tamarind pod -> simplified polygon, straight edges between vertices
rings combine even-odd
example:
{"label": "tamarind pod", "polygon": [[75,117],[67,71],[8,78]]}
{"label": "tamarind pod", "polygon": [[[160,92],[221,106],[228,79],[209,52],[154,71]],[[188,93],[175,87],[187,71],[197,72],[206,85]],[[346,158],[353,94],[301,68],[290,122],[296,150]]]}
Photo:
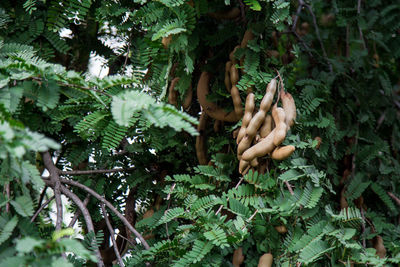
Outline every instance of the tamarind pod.
{"label": "tamarind pod", "polygon": [[231,83],[232,85],[236,85],[238,83],[239,79],[239,74],[237,69],[233,63],[230,69],[230,77]]}
{"label": "tamarind pod", "polygon": [[237,114],[233,111],[228,113],[214,103],[208,101],[206,98],[209,92],[209,86],[210,74],[207,72],[202,72],[202,73],[199,80],[197,88],[197,94],[198,100],[203,109],[207,114],[208,115],[214,119],[224,121],[231,122],[235,122],[239,120],[240,118],[235,115]]}
{"label": "tamarind pod", "polygon": [[384,245],[382,237],[379,235],[377,235],[374,239],[373,245],[376,250],[376,254],[381,258],[384,258],[386,255],[386,249]]}
{"label": "tamarind pod", "polygon": [[187,92],[186,93],[184,100],[182,105],[183,105],[184,110],[186,110],[190,107],[192,100],[193,96],[193,92],[191,84]]}
{"label": "tamarind pod", "polygon": [[258,134],[256,134],[255,138],[254,143],[257,143],[262,139],[260,135]]}
{"label": "tamarind pod", "polygon": [[172,35],[168,35],[167,37],[163,37],[162,40],[162,44],[165,49],[167,49],[172,40]]}
{"label": "tamarind pod", "polygon": [[230,73],[230,69],[232,65],[232,62],[230,61],[228,61],[225,66],[225,76],[224,80],[225,86],[228,92],[232,91],[231,90],[232,83],[231,82]]}
{"label": "tamarind pod", "polygon": [[260,132],[260,136],[261,138],[265,138],[272,130],[272,116],[268,114],[265,118],[263,123],[259,131]]}
{"label": "tamarind pod", "polygon": [[246,128],[251,120],[253,116],[252,112],[253,113],[255,106],[254,100],[255,96],[253,93],[249,93],[246,98],[245,109],[245,113],[242,120],[242,125],[239,131],[236,142],[237,142],[238,145],[244,136],[245,136],[246,132]]}
{"label": "tamarind pod", "polygon": [[223,11],[213,12],[208,13],[209,16],[215,19],[226,20],[232,20],[238,17],[241,13],[240,9],[236,7],[233,8],[227,11]]}
{"label": "tamarind pod", "polygon": [[236,139],[240,130],[240,128],[235,129],[232,133],[232,137],[235,139]]}
{"label": "tamarind pod", "polygon": [[277,83],[276,79],[274,77],[267,86],[266,91],[266,93],[263,98],[260,104],[260,110],[265,110],[263,111],[268,112],[270,108],[276,91]]}
{"label": "tamarind pod", "polygon": [[240,94],[238,89],[234,84],[231,89],[231,94],[233,102],[234,107],[234,111],[235,111],[237,117],[242,117],[243,115],[243,111],[242,102],[240,96]]}
{"label": "tamarind pod", "polygon": [[243,39],[242,39],[240,47],[243,48],[247,47],[248,41],[254,39],[254,35],[251,29],[247,29],[244,34]]}
{"label": "tamarind pod", "polygon": [[235,250],[233,254],[232,265],[235,267],[240,267],[240,266],[244,261],[244,257],[242,249],[242,247],[239,247],[239,248]]}
{"label": "tamarind pod", "polygon": [[289,146],[278,147],[274,149],[274,150],[271,154],[271,158],[275,160],[283,160],[291,156],[294,151],[295,151],[295,147],[291,145],[287,145]]}
{"label": "tamarind pod", "polygon": [[266,89],[266,93],[263,98],[260,104],[260,109],[252,119],[249,124],[246,130],[246,134],[254,137],[257,131],[260,127],[265,118],[267,110],[268,111],[269,110],[272,103],[274,94],[275,94],[276,88],[277,83],[275,78],[271,80]]}
{"label": "tamarind pod", "polygon": [[240,141],[240,142],[237,149],[237,154],[238,160],[240,160],[243,153],[250,147],[252,142],[252,138],[250,138],[247,136]]}
{"label": "tamarind pod", "polygon": [[246,134],[246,127],[244,127],[242,126],[239,131],[237,137],[236,142],[238,145]]}
{"label": "tamarind pod", "polygon": [[258,158],[254,158],[250,163],[251,166],[253,167],[257,167],[259,164],[258,160],[256,159]]}
{"label": "tamarind pod", "polygon": [[155,209],[151,208],[145,212],[143,216],[143,219],[152,217],[154,214],[154,210]]}
{"label": "tamarind pod", "polygon": [[267,53],[267,56],[271,58],[271,57],[275,57],[273,58],[279,59],[280,54],[279,53],[277,50],[267,50],[266,55]]}
{"label": "tamarind pod", "polygon": [[345,196],[345,186],[341,191],[340,206],[341,210],[346,209],[344,208],[348,208],[348,204],[347,200]]}
{"label": "tamarind pod", "polygon": [[169,89],[168,99],[168,103],[177,107],[178,103],[177,100],[178,92],[174,89],[176,85],[180,78],[179,77],[175,77],[171,82]]}
{"label": "tamarind pod", "polygon": [[252,138],[254,138],[259,128],[264,120],[266,112],[265,111],[260,109],[254,116],[251,120],[247,128],[246,129],[246,134]]}
{"label": "tamarind pod", "polygon": [[275,128],[268,136],[264,138],[259,142],[248,149],[244,152],[241,158],[241,159],[249,162],[253,160],[254,158],[258,158],[262,157],[271,152],[272,152],[275,147],[273,143],[274,137],[276,130]]}
{"label": "tamarind pod", "polygon": [[277,146],[281,144],[285,138],[286,137],[287,127],[285,120],[286,115],[284,110],[275,104],[272,110],[272,116],[276,126],[275,128],[276,132],[275,133],[273,142],[275,146]]}
{"label": "tamarind pod", "polygon": [[287,233],[288,230],[287,229],[285,225],[279,225],[281,226],[277,226],[273,227],[277,230],[277,232],[282,234]]}
{"label": "tamarind pod", "polygon": [[234,65],[238,63],[237,59],[235,58],[234,54],[239,47],[240,49],[240,47],[238,44],[231,52],[229,55],[230,60],[232,63],[232,65]]}
{"label": "tamarind pod", "polygon": [[215,133],[216,131],[216,133],[220,131],[222,122],[218,120],[215,120],[213,127],[214,131]]}
{"label": "tamarind pod", "polygon": [[239,163],[239,173],[244,174],[245,169],[249,166],[249,162],[242,159],[241,159]]}
{"label": "tamarind pod", "polygon": [[265,253],[265,254],[261,256],[259,260],[258,267],[271,267],[273,262],[273,255],[270,253]]}
{"label": "tamarind pod", "polygon": [[285,90],[281,90],[280,96],[282,103],[283,108],[285,111],[286,116],[285,121],[289,128],[294,124],[294,120],[296,119],[296,108],[294,100],[291,94],[286,92],[283,91]]}
{"label": "tamarind pod", "polygon": [[322,138],[318,136],[313,139],[317,141],[317,145],[315,147],[316,149],[320,149],[319,148],[322,142]]}
{"label": "tamarind pod", "polygon": [[198,159],[200,165],[207,165],[208,161],[207,159],[206,148],[206,142],[205,131],[208,117],[206,113],[202,111],[199,122],[198,129],[199,134],[196,138],[196,146],[195,144],[196,151],[196,155]]}

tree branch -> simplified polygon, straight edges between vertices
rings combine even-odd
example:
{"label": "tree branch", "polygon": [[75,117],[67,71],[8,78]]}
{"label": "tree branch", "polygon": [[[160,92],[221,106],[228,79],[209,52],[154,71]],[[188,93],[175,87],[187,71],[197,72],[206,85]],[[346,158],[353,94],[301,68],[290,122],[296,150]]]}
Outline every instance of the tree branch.
{"label": "tree branch", "polygon": [[[85,221],[88,232],[92,232],[95,233],[94,225],[93,224],[92,219],[88,210],[81,200],[73,193],[64,186],[60,184],[60,190],[61,192],[75,203],[81,211]],[[100,267],[104,267],[104,264],[102,260],[100,252],[98,248],[96,248],[96,255],[99,261],[98,260],[97,266]],[[48,179],[43,179],[46,184],[47,185],[53,188],[56,184],[54,182]]]}
{"label": "tree branch", "polygon": [[400,206],[400,199],[397,197],[392,193],[391,192],[387,192],[387,193],[396,203],[396,204]]}
{"label": "tree branch", "polygon": [[124,265],[115,239],[115,234],[111,224],[109,220],[108,216],[104,203],[100,203],[100,204],[102,211],[104,217],[110,234],[111,240],[113,244],[114,251],[119,263],[119,265],[123,267]]}
{"label": "tree branch", "polygon": [[59,174],[64,175],[83,175],[98,174],[111,173],[122,172],[126,172],[131,171],[136,169],[134,168],[129,168],[125,169],[121,168],[116,168],[118,169],[107,169],[89,170],[83,170],[65,171],[59,171]]}
{"label": "tree branch", "polygon": [[42,154],[43,162],[46,169],[49,171],[50,175],[50,179],[52,182],[54,186],[51,188],[53,188],[56,204],[56,210],[57,214],[56,221],[56,230],[61,230],[62,224],[63,212],[63,208],[61,198],[60,186],[61,186],[58,168],[53,164],[52,158],[49,152],[47,151],[43,153]]}
{"label": "tree branch", "polygon": [[[79,209],[75,212],[74,216],[70,222],[68,226],[72,228],[76,222],[78,218],[81,214],[81,210]],[[90,194],[87,194],[86,198],[84,199],[83,203],[85,206],[86,207],[89,202],[90,198]]]}
{"label": "tree branch", "polygon": [[143,237],[129,222],[114,206],[103,197],[96,192],[90,188],[76,181],[60,178],[61,183],[75,186],[81,189],[82,189],[93,196],[97,199],[102,202],[115,214],[116,214],[119,219],[127,226],[129,230],[133,232],[138,239],[139,239],[146,250],[150,249],[149,245]]}
{"label": "tree branch", "polygon": [[[359,24],[357,23],[358,24],[358,28],[360,37],[361,40],[363,45],[363,49],[365,50],[367,49],[364,37],[363,38],[363,33],[361,28]],[[361,11],[361,0],[358,0],[357,9],[357,15],[360,15]]]}
{"label": "tree branch", "polygon": [[44,204],[40,206],[32,217],[31,220],[31,222],[35,222],[34,221],[41,211],[56,197],[54,196],[52,196],[52,197],[48,199],[45,203],[42,203]]}

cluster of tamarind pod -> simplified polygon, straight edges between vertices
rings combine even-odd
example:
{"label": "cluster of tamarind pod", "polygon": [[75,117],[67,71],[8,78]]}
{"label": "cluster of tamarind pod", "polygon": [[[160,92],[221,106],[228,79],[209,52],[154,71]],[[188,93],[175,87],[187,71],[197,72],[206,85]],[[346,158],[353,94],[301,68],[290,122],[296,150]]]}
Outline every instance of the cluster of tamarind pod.
{"label": "cluster of tamarind pod", "polygon": [[[289,157],[294,152],[295,147],[291,145],[285,146],[280,146],[285,139],[287,132],[294,123],[296,116],[296,108],[294,100],[290,93],[285,92],[283,86],[281,86],[277,102],[272,106],[271,115],[267,114],[271,107],[277,87],[277,81],[274,77],[268,85],[264,96],[261,101],[259,109],[254,115],[255,103],[255,97],[253,93],[249,93],[246,98],[245,109],[241,127],[237,135],[236,141],[238,145],[237,151],[237,155],[239,162],[239,172],[244,175],[250,167],[258,167],[258,159],[270,154],[272,159],[279,160],[283,160]],[[278,107],[279,98],[282,103],[282,107]]]}
{"label": "cluster of tamarind pod", "polygon": [[[244,257],[242,248],[241,247],[237,249],[234,252],[232,260],[232,265],[235,267],[240,267],[240,266],[244,261]],[[273,255],[270,253],[265,253],[259,258],[258,267],[271,267],[273,262]]]}

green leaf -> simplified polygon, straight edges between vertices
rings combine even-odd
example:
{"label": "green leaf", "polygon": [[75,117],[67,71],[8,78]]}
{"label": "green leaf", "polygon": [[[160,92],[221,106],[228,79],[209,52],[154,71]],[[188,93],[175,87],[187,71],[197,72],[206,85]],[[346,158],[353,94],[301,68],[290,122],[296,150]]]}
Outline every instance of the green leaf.
{"label": "green leaf", "polygon": [[10,220],[9,220],[0,232],[0,245],[10,237],[12,233],[18,222],[18,220],[17,216],[15,216]]}
{"label": "green leaf", "polygon": [[92,252],[87,249],[77,240],[73,239],[63,238],[64,239],[60,239],[59,242],[60,245],[65,247],[65,251],[67,252],[71,252],[78,256],[92,261],[97,262],[97,260],[96,256],[92,254]]}
{"label": "green leaf", "polygon": [[290,169],[279,176],[278,178],[284,181],[291,181],[296,180],[306,175],[301,173],[293,169]]}
{"label": "green leaf", "polygon": [[22,195],[24,196],[20,196],[11,201],[10,202],[18,214],[19,214],[24,217],[29,217],[33,215],[34,211],[33,203],[31,199],[28,195]]}
{"label": "green leaf", "polygon": [[39,240],[31,237],[27,237],[17,240],[16,245],[16,250],[21,253],[30,253],[36,247],[40,246],[45,243],[44,242],[43,240]]}

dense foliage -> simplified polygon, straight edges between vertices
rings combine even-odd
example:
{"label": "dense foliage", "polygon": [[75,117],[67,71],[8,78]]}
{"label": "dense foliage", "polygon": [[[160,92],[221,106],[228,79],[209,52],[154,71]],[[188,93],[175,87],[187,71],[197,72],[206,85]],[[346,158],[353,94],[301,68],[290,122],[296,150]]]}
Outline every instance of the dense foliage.
{"label": "dense foliage", "polygon": [[[171,0],[148,1],[52,0],[2,0],[0,4],[0,189],[0,266],[110,266],[114,264],[129,266],[257,266],[260,255],[272,253],[274,266],[354,266],[361,265],[394,266],[400,263],[400,79],[400,2],[387,0],[353,1],[289,1],[283,0],[193,1]],[[297,107],[297,120],[287,134],[284,144],[295,146],[296,150],[288,159],[278,161],[266,156],[259,162],[265,168],[255,167],[242,176],[238,171],[237,145],[233,135],[241,126],[240,117],[229,121],[215,120],[207,108],[198,104],[205,95],[196,94],[199,79],[204,70],[210,74],[210,92],[206,98],[224,114],[234,110],[231,94],[225,87],[225,63],[230,60],[240,69],[239,89],[242,108],[250,87],[259,104],[269,82],[279,74],[285,90],[293,96]],[[91,74],[89,70],[95,56],[103,57],[109,73],[101,78]],[[253,36],[245,43],[241,42],[246,31]]]}

